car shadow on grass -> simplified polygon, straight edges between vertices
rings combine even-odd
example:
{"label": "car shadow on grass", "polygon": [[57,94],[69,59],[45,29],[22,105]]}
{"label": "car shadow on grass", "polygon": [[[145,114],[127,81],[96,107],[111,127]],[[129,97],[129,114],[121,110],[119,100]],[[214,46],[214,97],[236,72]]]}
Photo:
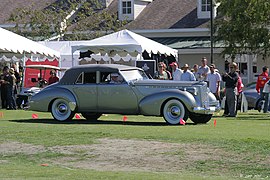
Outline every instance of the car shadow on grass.
{"label": "car shadow on grass", "polygon": [[[35,123],[54,124],[86,124],[99,125],[97,124],[106,125],[121,125],[140,126],[171,126],[173,125],[169,125],[165,122],[143,122],[129,121],[125,121],[107,120],[98,120],[96,121],[92,120],[79,119],[75,119],[68,121],[57,121],[53,119],[24,119],[20,120],[9,120],[10,122],[23,123]],[[184,125],[196,125],[193,123],[187,123]],[[180,127],[180,124],[175,125],[175,126],[179,125]]]}

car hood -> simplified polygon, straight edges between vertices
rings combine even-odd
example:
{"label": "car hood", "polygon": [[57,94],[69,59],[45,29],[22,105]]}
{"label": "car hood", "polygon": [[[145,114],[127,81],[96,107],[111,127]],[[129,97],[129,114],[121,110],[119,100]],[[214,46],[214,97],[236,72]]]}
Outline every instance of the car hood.
{"label": "car hood", "polygon": [[186,86],[184,87],[188,86],[201,85],[206,85],[206,82],[192,81],[181,81],[165,80],[160,80],[150,79],[148,80],[141,80],[135,81],[133,82],[135,86],[162,86],[166,87],[170,86],[174,87],[173,86],[177,87]]}
{"label": "car hood", "polygon": [[185,90],[188,88],[194,88],[194,86],[205,86],[206,88],[206,84],[205,82],[193,81],[182,81],[164,80],[155,80],[152,79],[148,80],[141,80],[130,82],[130,86],[131,84],[141,95],[145,96],[150,94],[157,93],[161,92],[165,90],[166,91],[172,89],[176,89]]}

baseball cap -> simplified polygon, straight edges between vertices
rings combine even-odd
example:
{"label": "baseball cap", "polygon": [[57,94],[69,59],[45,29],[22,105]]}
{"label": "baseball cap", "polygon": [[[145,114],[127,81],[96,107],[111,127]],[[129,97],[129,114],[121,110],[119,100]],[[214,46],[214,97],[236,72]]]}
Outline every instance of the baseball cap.
{"label": "baseball cap", "polygon": [[188,64],[184,64],[183,68],[184,66],[184,68],[187,67],[188,69],[189,65]]}
{"label": "baseball cap", "polygon": [[113,77],[115,77],[119,76],[118,73],[111,73],[112,78]]}
{"label": "baseball cap", "polygon": [[172,66],[177,66],[179,65],[175,62],[173,62],[169,65]]}

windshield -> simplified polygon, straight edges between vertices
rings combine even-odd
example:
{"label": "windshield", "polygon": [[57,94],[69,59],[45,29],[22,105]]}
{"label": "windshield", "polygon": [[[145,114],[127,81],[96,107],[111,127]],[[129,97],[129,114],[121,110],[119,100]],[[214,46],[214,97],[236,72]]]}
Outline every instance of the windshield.
{"label": "windshield", "polygon": [[121,71],[121,73],[126,81],[137,80],[139,80],[148,79],[147,75],[143,72],[145,71],[137,70],[127,70],[125,71]]}

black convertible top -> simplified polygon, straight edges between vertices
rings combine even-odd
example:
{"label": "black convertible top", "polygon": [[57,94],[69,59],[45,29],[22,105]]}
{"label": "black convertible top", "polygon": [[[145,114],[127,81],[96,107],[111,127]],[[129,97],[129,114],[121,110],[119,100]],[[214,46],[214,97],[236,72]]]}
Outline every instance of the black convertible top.
{"label": "black convertible top", "polygon": [[118,72],[122,70],[130,70],[141,69],[137,67],[127,66],[128,65],[110,64],[89,64],[85,65],[81,65],[72,67],[66,71],[64,75],[59,82],[59,84],[73,84],[77,79],[77,78],[81,72],[94,72],[98,71],[103,72]]}

